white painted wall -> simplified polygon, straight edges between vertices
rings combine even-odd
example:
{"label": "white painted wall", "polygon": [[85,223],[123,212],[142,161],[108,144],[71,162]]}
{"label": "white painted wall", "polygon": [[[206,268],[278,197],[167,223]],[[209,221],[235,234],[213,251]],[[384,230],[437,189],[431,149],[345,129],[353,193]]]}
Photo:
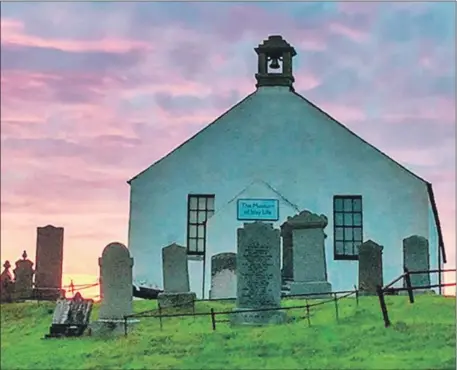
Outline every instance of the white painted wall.
{"label": "white painted wall", "polygon": [[[371,239],[384,246],[384,278],[386,283],[402,273],[402,238],[416,233],[429,239],[429,202],[425,183],[403,169],[295,94],[283,87],[263,87],[184,145],[132,181],[129,230],[129,247],[134,258],[134,278],[162,286],[161,248],[173,242],[186,245],[187,197],[189,193],[202,193],[215,194],[216,213],[208,223],[208,244],[206,290],[207,297],[210,282],[209,275],[211,255],[222,252],[236,252],[236,228],[242,225],[236,219],[236,202],[231,200],[244,190],[242,197],[276,198],[281,200],[279,225],[289,215],[297,211],[267,186],[260,185],[262,179],[299,208],[326,215],[330,219],[327,227],[326,252],[329,280],[335,290],[350,289],[357,281],[357,261],[333,261],[333,196],[337,194],[363,195],[364,240]],[[201,262],[188,262],[192,288],[200,297],[202,278]],[[433,257],[436,253],[436,242],[431,244],[431,261],[436,262]]]}

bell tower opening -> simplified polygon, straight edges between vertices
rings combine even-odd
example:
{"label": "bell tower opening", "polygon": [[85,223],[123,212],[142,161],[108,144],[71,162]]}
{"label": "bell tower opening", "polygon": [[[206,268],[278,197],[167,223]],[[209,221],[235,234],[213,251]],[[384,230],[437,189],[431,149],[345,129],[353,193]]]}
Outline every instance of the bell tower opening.
{"label": "bell tower opening", "polygon": [[296,50],[279,35],[268,36],[268,39],[263,41],[255,50],[258,56],[258,71],[255,76],[257,81],[256,87],[267,86],[288,86],[293,92],[293,86],[294,78],[292,72],[292,59],[296,54]]}

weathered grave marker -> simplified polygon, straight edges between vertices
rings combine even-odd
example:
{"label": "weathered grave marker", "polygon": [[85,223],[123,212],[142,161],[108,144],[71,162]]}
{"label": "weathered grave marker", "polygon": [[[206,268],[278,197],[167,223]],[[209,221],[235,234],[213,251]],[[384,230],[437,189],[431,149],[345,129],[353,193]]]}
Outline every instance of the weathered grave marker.
{"label": "weathered grave marker", "polygon": [[377,286],[383,286],[383,274],[382,253],[383,247],[371,240],[368,240],[360,245],[358,249],[358,254],[359,258],[358,262],[359,266],[358,280],[359,284],[359,295],[377,295]]}
{"label": "weathered grave marker", "polygon": [[4,269],[0,276],[0,302],[5,303],[11,303],[13,300],[14,286],[13,277],[10,271],[11,265],[8,260],[3,264]]}
{"label": "weathered grave marker", "polygon": [[35,296],[41,299],[47,299],[51,300],[58,299],[62,294],[62,279],[63,257],[63,251],[64,229],[61,227],[55,227],[51,225],[37,228],[36,265],[35,287],[36,289]]}
{"label": "weathered grave marker", "polygon": [[19,300],[26,299],[31,299],[33,295],[33,276],[34,272],[33,267],[33,262],[27,259],[27,254],[25,250],[22,255],[22,259],[16,260],[16,267],[13,271],[14,275],[14,297]]}
{"label": "weathered grave marker", "polygon": [[[327,272],[325,250],[325,240],[326,236],[324,230],[328,223],[326,215],[318,215],[305,210],[293,217],[288,217],[286,223],[283,227],[283,231],[289,229],[292,236],[292,254],[293,280],[290,284],[290,294],[295,295],[315,293],[330,293],[332,289],[331,285],[327,280]],[[322,298],[325,296],[319,295],[314,296],[309,296],[309,298]]]}
{"label": "weathered grave marker", "polygon": [[[132,280],[132,274],[133,260],[126,246],[118,242],[114,242],[107,245],[102,252],[102,256],[99,260],[100,272],[100,284],[102,300],[98,320],[92,324],[94,333],[99,334],[120,334],[125,332],[125,322],[124,317],[132,314],[133,289]],[[131,324],[138,321],[129,319],[126,324]]]}
{"label": "weathered grave marker", "polygon": [[187,255],[187,251],[186,248],[175,243],[162,248],[163,275],[164,285],[164,292],[158,294],[158,303],[161,308],[170,308],[174,307],[187,308],[193,308],[196,297],[195,293],[190,292]]}
{"label": "weathered grave marker", "polygon": [[[423,271],[430,270],[429,241],[424,237],[416,235],[403,239],[403,256],[404,266],[410,271]],[[425,287],[430,286],[430,272],[418,274],[411,274],[410,276],[412,287]],[[414,293],[419,293],[419,290],[415,290]],[[425,288],[426,291],[430,289]]]}
{"label": "weathered grave marker", "polygon": [[211,257],[211,284],[210,297],[211,299],[230,298],[236,298],[236,253],[219,253]]}
{"label": "weathered grave marker", "polygon": [[45,338],[53,338],[77,336],[81,336],[84,332],[88,325],[93,305],[93,299],[84,299],[79,292],[71,299],[60,299],[56,302],[56,306],[54,312],[49,334],[45,335]]}
{"label": "weathered grave marker", "polygon": [[[285,312],[274,310],[280,307],[281,297],[280,248],[280,230],[274,229],[272,223],[255,222],[253,223],[245,223],[243,228],[238,228],[237,267],[237,294],[236,307],[231,319],[233,324],[261,325],[271,323],[282,323],[285,319]],[[271,308],[271,311],[246,312],[247,310]]]}

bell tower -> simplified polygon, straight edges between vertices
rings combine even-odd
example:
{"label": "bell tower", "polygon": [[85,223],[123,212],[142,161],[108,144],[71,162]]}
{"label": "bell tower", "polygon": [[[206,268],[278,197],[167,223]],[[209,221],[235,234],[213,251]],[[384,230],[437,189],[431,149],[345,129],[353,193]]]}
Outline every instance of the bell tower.
{"label": "bell tower", "polygon": [[267,86],[287,86],[293,91],[293,86],[294,78],[292,72],[292,59],[296,54],[296,50],[279,35],[268,36],[268,39],[263,41],[264,42],[254,49],[258,56],[258,71],[255,75],[257,82],[256,87]]}

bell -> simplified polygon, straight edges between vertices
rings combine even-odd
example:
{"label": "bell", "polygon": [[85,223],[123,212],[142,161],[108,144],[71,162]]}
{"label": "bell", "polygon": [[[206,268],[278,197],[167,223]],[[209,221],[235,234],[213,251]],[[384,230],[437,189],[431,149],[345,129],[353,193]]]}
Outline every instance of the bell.
{"label": "bell", "polygon": [[278,63],[279,58],[272,58],[272,59],[271,63],[269,67],[272,69],[280,69],[279,61]]}

